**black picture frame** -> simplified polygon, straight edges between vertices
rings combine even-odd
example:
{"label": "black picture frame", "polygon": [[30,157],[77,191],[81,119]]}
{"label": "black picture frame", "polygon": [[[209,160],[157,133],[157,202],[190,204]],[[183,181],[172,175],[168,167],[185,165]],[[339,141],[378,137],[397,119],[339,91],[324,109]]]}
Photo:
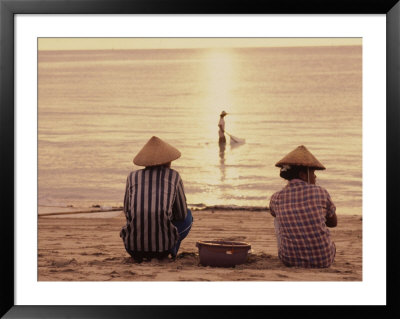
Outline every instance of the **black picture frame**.
{"label": "black picture frame", "polygon": [[[373,317],[388,318],[399,317],[399,272],[394,265],[399,256],[399,232],[396,228],[399,221],[396,206],[397,192],[396,181],[400,180],[398,165],[400,161],[399,155],[400,83],[399,79],[400,35],[400,5],[397,0],[319,0],[254,1],[230,2],[213,0],[194,1],[132,0],[41,0],[0,0],[0,39],[1,43],[0,56],[1,61],[0,90],[0,180],[2,185],[1,200],[2,205],[0,238],[3,247],[1,255],[1,279],[0,314],[6,318],[158,318],[187,316],[191,318],[216,317],[220,318],[233,317],[246,317],[260,312],[261,316],[284,317],[292,315],[296,317],[309,317],[314,315],[351,317],[369,315]],[[123,14],[295,14],[386,14],[387,66],[386,145],[386,172],[380,167],[375,168],[386,174],[387,261],[387,306],[232,306],[60,306],[41,306],[15,305],[14,270],[14,186],[15,162],[14,117],[14,19],[16,14]]]}

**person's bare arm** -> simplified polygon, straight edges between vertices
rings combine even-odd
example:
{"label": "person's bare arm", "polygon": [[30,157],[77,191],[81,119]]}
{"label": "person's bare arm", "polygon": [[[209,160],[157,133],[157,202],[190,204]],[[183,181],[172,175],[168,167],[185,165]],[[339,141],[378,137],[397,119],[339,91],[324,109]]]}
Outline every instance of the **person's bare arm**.
{"label": "person's bare arm", "polygon": [[331,227],[332,228],[337,226],[337,217],[335,212],[331,217],[326,216],[326,222],[325,222],[327,227]]}
{"label": "person's bare arm", "polygon": [[328,192],[327,193],[327,208],[326,219],[325,223],[327,227],[332,227],[332,228],[337,226],[337,219],[336,212],[336,208]]}

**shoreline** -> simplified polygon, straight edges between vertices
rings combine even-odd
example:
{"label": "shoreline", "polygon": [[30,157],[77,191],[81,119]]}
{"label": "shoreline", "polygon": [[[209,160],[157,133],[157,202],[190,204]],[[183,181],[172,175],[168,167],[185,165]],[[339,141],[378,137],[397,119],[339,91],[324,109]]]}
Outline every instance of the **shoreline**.
{"label": "shoreline", "polygon": [[[264,213],[258,211],[210,209],[210,210],[193,211],[194,223],[189,235],[183,240],[176,260],[154,260],[136,264],[125,250],[118,233],[126,221],[122,211],[115,211],[116,215],[105,218],[90,218],[97,214],[93,214],[87,218],[77,218],[61,216],[44,216],[38,219],[38,281],[45,281],[362,281],[362,217],[358,215],[338,215],[338,227],[329,230],[337,248],[335,260],[331,267],[319,269],[287,267],[282,264],[277,255],[277,246],[272,216],[268,212]],[[196,243],[200,240],[242,241],[252,245],[246,263],[232,268],[205,267],[200,264]]]}
{"label": "shoreline", "polygon": [[[98,205],[94,205],[91,207],[76,207],[72,205],[64,206],[52,206],[38,205],[38,217],[61,215],[85,214],[102,213],[121,211],[123,211],[123,206],[115,207],[104,206]],[[253,206],[247,206],[225,205],[217,205],[207,206],[203,204],[195,204],[193,205],[188,205],[188,208],[192,211],[206,211],[210,210],[233,211],[269,211],[269,207]]]}
{"label": "shoreline", "polygon": [[[38,205],[38,217],[48,217],[52,216],[55,217],[59,216],[70,217],[81,215],[83,217],[93,215],[98,215],[102,214],[106,217],[108,212],[111,217],[116,216],[115,212],[123,212],[123,207],[103,207],[99,205],[94,205],[91,207],[75,207],[71,205],[67,206],[50,206]],[[188,207],[192,212],[211,211],[227,211],[264,212],[268,212],[270,211],[269,207],[253,206],[220,205],[214,205],[208,206],[201,204],[197,204],[195,205],[188,205]],[[362,214],[345,214],[337,213],[338,216],[357,216],[362,218]]]}

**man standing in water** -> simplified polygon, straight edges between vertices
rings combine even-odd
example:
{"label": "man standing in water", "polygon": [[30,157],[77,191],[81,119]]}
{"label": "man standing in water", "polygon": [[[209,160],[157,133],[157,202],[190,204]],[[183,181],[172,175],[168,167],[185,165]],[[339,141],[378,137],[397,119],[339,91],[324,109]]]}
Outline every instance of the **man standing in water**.
{"label": "man standing in water", "polygon": [[222,111],[220,115],[220,119],[218,124],[219,130],[219,143],[222,144],[222,143],[224,144],[226,143],[226,139],[224,134],[225,132],[225,124],[224,117],[229,113],[227,113],[224,111]]}
{"label": "man standing in water", "polygon": [[186,198],[181,177],[176,170],[171,169],[171,161],[178,159],[182,155],[176,148],[155,136],[153,136],[138,153],[132,161],[139,166],[144,166],[146,168],[130,172],[127,179],[124,202],[124,211],[126,218],[126,224],[120,232],[126,251],[132,256],[135,261],[140,262],[144,259],[158,258],[162,259],[171,254],[172,258],[176,257],[182,240],[186,237],[191,228],[193,220],[191,212],[187,207]]}
{"label": "man standing in water", "polygon": [[287,155],[274,165],[281,168],[280,176],[289,182],[283,189],[272,196],[270,202],[270,211],[275,220],[275,228],[278,244],[278,255],[282,262],[287,266],[323,268],[328,267],[333,263],[336,251],[335,244],[331,239],[328,227],[337,227],[336,209],[327,190],[315,184],[316,180],[315,170],[322,170],[326,168],[309,152],[305,146],[301,145]]}

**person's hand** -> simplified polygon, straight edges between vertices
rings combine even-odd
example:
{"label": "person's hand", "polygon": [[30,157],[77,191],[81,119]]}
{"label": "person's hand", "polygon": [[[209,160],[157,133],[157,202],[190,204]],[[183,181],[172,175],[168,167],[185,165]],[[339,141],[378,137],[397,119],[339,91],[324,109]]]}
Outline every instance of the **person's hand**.
{"label": "person's hand", "polygon": [[325,223],[327,227],[332,227],[332,228],[337,226],[337,217],[335,212],[334,215],[331,217],[326,217],[326,221]]}

